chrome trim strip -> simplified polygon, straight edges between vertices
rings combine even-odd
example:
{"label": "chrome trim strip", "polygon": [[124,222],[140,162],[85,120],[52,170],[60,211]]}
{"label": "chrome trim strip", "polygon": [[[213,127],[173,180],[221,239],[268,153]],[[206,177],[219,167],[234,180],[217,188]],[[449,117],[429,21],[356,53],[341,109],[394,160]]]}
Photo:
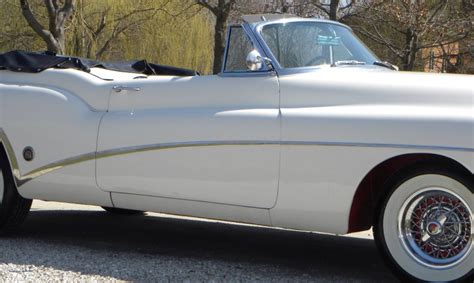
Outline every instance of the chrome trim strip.
{"label": "chrome trim strip", "polygon": [[246,77],[265,77],[276,76],[276,73],[272,71],[256,71],[252,72],[229,72],[219,73],[218,76],[223,77],[241,77],[239,78]]}
{"label": "chrome trim strip", "polygon": [[228,146],[246,146],[253,145],[251,146],[266,145],[279,145],[279,142],[253,141],[219,141],[215,142],[192,142],[170,143],[163,143],[146,145],[134,146],[120,148],[88,153],[54,162],[41,167],[30,172],[22,176],[17,178],[17,185],[20,186],[33,179],[62,168],[66,166],[72,165],[95,159],[99,159],[128,154],[159,150],[175,149],[179,148],[192,147]]}
{"label": "chrome trim strip", "polygon": [[226,34],[226,43],[223,56],[222,64],[220,74],[223,73],[224,73],[226,62],[227,64],[227,59],[229,47],[230,31],[232,27],[237,26],[235,25],[230,25],[227,27]]}
{"label": "chrome trim strip", "polygon": [[92,153],[88,153],[81,155],[65,159],[54,162],[41,167],[29,172],[26,174],[18,178],[17,185],[20,186],[26,183],[31,180],[51,172],[62,168],[68,166],[76,164],[95,159],[97,154],[93,151]]}
{"label": "chrome trim strip", "polygon": [[276,141],[210,141],[182,142],[162,143],[125,147],[88,153],[81,155],[57,161],[38,168],[21,176],[13,149],[3,130],[0,127],[0,140],[3,144],[9,156],[10,162],[15,180],[18,187],[33,179],[61,168],[91,160],[142,152],[183,148],[190,147],[233,146],[253,146],[272,145],[295,146],[326,146],[349,147],[393,148],[396,149],[412,149],[474,152],[474,148],[465,148],[440,146],[418,145],[391,144],[371,143],[338,142],[284,141],[280,142]]}
{"label": "chrome trim strip", "polygon": [[263,26],[271,24],[283,24],[295,22],[313,22],[320,23],[333,24],[341,26],[346,28],[350,30],[354,30],[349,26],[340,22],[331,20],[315,18],[307,18],[295,16],[296,17],[278,19],[265,21],[256,22],[252,23],[247,23],[256,28],[258,28],[259,26]]}
{"label": "chrome trim strip", "polygon": [[276,141],[200,141],[196,142],[183,142],[163,143],[126,147],[101,151],[94,153],[89,153],[58,161],[44,166],[30,172],[18,179],[18,187],[29,181],[40,176],[67,166],[72,165],[91,160],[142,152],[183,148],[192,147],[236,146],[251,146],[274,145],[297,146],[327,146],[350,147],[394,148],[399,149],[419,149],[442,150],[455,151],[474,152],[474,148],[459,148],[453,147],[431,146],[404,145],[388,144],[345,143],[343,142],[312,142],[284,141],[280,142]]}
{"label": "chrome trim strip", "polygon": [[328,146],[355,147],[365,147],[382,148],[405,149],[415,149],[436,150],[455,151],[470,152],[474,152],[474,148],[455,147],[443,146],[422,145],[400,144],[371,143],[355,142],[322,142],[320,141],[316,142],[286,141],[282,141],[280,145],[305,145]]}

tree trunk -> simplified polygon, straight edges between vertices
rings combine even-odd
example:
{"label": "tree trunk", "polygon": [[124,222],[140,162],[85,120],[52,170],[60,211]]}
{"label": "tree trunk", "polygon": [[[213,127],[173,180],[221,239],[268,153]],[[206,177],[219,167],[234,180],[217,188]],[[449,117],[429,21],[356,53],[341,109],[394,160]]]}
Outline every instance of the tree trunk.
{"label": "tree trunk", "polygon": [[290,4],[291,5],[287,0],[282,0],[280,4],[281,8],[281,13],[284,14],[288,13],[290,8]]}
{"label": "tree trunk", "polygon": [[401,68],[405,71],[413,71],[413,70],[415,66],[416,55],[418,51],[418,36],[415,32],[410,29],[408,29],[406,35],[406,47],[404,56],[403,61],[403,68]]}
{"label": "tree trunk", "polygon": [[220,72],[222,67],[223,61],[223,57],[225,49],[225,38],[227,26],[227,21],[235,3],[236,3],[236,0],[218,0],[216,5],[209,4],[208,0],[195,0],[197,4],[210,11],[215,16],[214,37],[214,52],[213,73],[216,74]]}
{"label": "tree trunk", "polygon": [[43,37],[43,39],[47,45],[47,50],[54,53],[59,54],[64,54],[64,50],[59,43],[55,40],[53,36],[49,37]]}
{"label": "tree trunk", "polygon": [[60,28],[57,32],[56,31],[54,36],[56,40],[56,49],[57,49],[56,53],[61,54],[65,54],[65,35],[64,28]]}
{"label": "tree trunk", "polygon": [[216,16],[215,30],[214,39],[214,56],[213,69],[213,73],[216,74],[220,72],[222,67],[225,48],[225,42],[226,38],[225,38],[227,26],[228,15],[222,14]]}
{"label": "tree trunk", "polygon": [[337,16],[340,0],[331,0],[330,4],[329,17],[330,20],[337,21],[338,19],[338,14]]}

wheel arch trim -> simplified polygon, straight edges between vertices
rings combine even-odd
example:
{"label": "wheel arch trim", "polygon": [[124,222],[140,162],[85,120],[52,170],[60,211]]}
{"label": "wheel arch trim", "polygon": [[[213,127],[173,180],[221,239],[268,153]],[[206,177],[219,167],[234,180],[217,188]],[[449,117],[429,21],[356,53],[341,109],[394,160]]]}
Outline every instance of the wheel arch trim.
{"label": "wheel arch trim", "polygon": [[12,176],[16,186],[17,187],[21,185],[21,179],[18,162],[15,155],[13,148],[7,136],[3,130],[4,129],[0,128],[0,151],[4,151],[6,161],[9,166],[8,170],[9,172]]}
{"label": "wheel arch trim", "polygon": [[[391,157],[379,163],[366,174],[359,184],[354,195],[351,205],[348,224],[348,233],[363,231],[369,229],[372,225],[373,215],[376,209],[377,205],[384,193],[383,186],[386,180],[403,168],[408,166],[416,162],[424,160],[430,160],[434,163],[438,163],[443,162],[450,165],[457,170],[467,175],[471,175],[474,179],[474,172],[472,172],[464,165],[452,158],[440,154],[428,153],[409,153]],[[382,189],[377,190],[378,186]]]}

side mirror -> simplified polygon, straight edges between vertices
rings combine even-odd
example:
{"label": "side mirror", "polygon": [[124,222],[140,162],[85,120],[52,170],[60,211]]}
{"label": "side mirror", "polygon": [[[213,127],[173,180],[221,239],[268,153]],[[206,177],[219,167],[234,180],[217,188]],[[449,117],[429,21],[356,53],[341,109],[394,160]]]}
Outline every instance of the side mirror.
{"label": "side mirror", "polygon": [[264,60],[260,53],[256,50],[252,50],[247,56],[246,59],[246,63],[249,70],[254,71],[258,71],[262,69]]}

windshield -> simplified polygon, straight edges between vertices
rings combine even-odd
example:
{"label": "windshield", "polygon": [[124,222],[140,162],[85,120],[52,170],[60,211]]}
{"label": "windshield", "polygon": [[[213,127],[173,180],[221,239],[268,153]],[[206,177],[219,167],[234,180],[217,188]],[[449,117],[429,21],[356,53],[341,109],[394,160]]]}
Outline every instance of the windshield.
{"label": "windshield", "polygon": [[273,55],[278,61],[282,68],[295,68],[328,65],[336,66],[341,65],[355,65],[372,64],[379,59],[347,28],[336,24],[318,22],[291,22],[287,23],[268,24],[262,28],[262,36]]}

